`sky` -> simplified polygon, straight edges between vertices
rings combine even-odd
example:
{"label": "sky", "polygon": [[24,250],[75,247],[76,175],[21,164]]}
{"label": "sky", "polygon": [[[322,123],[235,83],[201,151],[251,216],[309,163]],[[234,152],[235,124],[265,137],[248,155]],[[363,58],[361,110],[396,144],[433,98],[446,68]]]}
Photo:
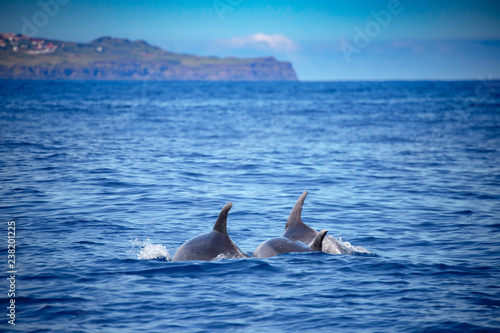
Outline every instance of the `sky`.
{"label": "sky", "polygon": [[279,60],[290,61],[302,81],[345,80],[448,80],[500,78],[500,1],[468,0],[441,1],[399,0],[262,1],[258,0],[211,0],[151,1],[113,0],[105,1],[79,0],[1,0],[0,5],[0,32],[13,32],[37,37],[78,42],[87,42],[103,36],[141,40],[173,52],[222,57],[230,56],[247,57],[273,56]]}

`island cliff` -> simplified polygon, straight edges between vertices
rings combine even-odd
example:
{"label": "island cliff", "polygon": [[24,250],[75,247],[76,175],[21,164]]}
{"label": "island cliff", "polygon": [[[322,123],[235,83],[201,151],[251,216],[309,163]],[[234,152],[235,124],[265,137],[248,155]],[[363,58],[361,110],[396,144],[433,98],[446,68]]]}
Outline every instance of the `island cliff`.
{"label": "island cliff", "polygon": [[206,57],[168,52],[143,41],[133,41],[108,37],[103,37],[88,43],[80,43],[64,42],[4,33],[0,35],[0,79],[53,80],[151,80],[166,81],[175,80],[188,81],[192,80],[203,81],[297,81],[297,76],[290,62],[279,61],[272,57],[260,58],[229,58]]}

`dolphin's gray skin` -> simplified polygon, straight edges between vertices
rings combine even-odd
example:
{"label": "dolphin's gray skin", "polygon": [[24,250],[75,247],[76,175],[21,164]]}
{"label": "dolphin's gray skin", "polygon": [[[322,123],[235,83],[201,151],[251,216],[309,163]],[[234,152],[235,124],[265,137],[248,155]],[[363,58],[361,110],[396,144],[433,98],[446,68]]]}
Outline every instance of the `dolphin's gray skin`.
{"label": "dolphin's gray skin", "polygon": [[227,218],[229,210],[232,208],[233,203],[229,201],[222,209],[212,231],[208,233],[192,238],[184,243],[177,251],[171,261],[177,261],[200,260],[209,261],[214,259],[220,255],[223,255],[227,257],[236,258],[248,257],[233,243],[227,232]]}
{"label": "dolphin's gray skin", "polygon": [[326,229],[320,231],[309,246],[302,242],[297,240],[293,240],[283,237],[279,237],[273,238],[264,242],[258,246],[254,253],[254,257],[261,258],[267,258],[275,256],[279,254],[293,252],[301,252],[322,251],[322,243],[328,230],[324,230]]}
{"label": "dolphin's gray skin", "polygon": [[[281,236],[292,240],[297,240],[307,244],[313,241],[318,234],[318,232],[307,225],[302,221],[301,216],[302,207],[308,193],[306,190],[298,199],[290,214],[286,224],[285,231]],[[335,254],[341,254],[345,253],[342,247],[334,237],[327,235],[323,241],[322,251],[326,253]]]}

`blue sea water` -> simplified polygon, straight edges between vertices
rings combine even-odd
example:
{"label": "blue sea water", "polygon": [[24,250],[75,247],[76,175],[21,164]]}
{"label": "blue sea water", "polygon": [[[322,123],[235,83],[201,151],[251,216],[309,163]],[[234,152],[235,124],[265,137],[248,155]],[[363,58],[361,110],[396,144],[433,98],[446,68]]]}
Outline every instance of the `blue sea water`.
{"label": "blue sea water", "polygon": [[[56,82],[0,81],[0,206],[2,269],[0,324],[1,331],[34,332],[263,332],[500,332],[500,82],[349,82],[309,83],[97,82]],[[223,259],[210,262],[170,262],[175,250],[188,239],[211,230],[222,206],[229,201],[235,202],[228,218],[229,236],[248,255],[262,242],[281,234],[295,201],[305,189],[309,192],[301,217],[315,230],[324,229],[355,251],[352,256],[320,253],[289,253],[266,259]],[[15,326],[8,324],[7,222],[14,221],[16,230]]]}

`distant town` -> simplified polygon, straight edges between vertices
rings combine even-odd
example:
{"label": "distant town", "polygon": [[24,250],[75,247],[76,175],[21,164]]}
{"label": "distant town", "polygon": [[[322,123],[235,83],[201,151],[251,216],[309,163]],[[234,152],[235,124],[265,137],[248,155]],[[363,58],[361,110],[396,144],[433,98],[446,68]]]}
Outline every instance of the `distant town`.
{"label": "distant town", "polygon": [[[36,55],[37,54],[48,54],[52,53],[56,51],[58,47],[54,42],[48,42],[44,39],[34,38],[27,36],[19,34],[9,33],[0,33],[0,48],[11,50],[14,52],[19,52]],[[62,47],[65,45],[62,43]]]}

